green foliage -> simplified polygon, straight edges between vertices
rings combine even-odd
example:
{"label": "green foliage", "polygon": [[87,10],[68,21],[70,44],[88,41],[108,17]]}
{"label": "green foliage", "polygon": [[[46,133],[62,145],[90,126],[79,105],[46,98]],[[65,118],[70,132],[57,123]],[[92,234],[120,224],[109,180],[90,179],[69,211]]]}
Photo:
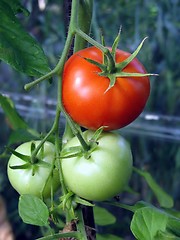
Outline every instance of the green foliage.
{"label": "green foliage", "polygon": [[21,195],[19,201],[19,213],[22,219],[25,223],[40,226],[47,226],[48,224],[49,213],[48,209],[46,205],[42,200],[35,196],[29,195]]}
{"label": "green foliage", "polygon": [[19,5],[13,4],[12,7],[4,1],[0,1],[0,33],[1,31],[0,38],[0,59],[11,65],[13,68],[30,76],[41,76],[49,71],[47,60],[42,49],[35,39],[29,34],[24,29],[17,17],[16,18],[15,14],[17,10],[22,9]]}
{"label": "green foliage", "polygon": [[144,171],[134,168],[135,172],[137,172],[140,176],[144,177],[147,183],[156,196],[161,207],[170,208],[172,208],[174,204],[173,199],[173,198],[164,191],[157,183],[153,178],[149,172]]}
{"label": "green foliage", "polygon": [[[133,216],[133,218],[131,222],[131,229],[133,233],[138,240],[144,239],[145,240],[149,240],[164,239],[161,237],[166,236],[165,240],[166,239],[177,239],[180,237],[179,233],[180,229],[180,219],[176,218],[173,216],[168,214],[164,211],[153,207],[147,206],[148,207],[143,207],[136,210]],[[175,223],[172,227],[172,222]]]}
{"label": "green foliage", "polygon": [[108,211],[104,208],[97,206],[95,206],[93,210],[95,215],[95,223],[98,225],[103,226],[111,224],[114,224],[116,222],[116,218]]}
{"label": "green foliage", "polygon": [[[180,72],[177,66],[180,59],[178,30],[179,24],[179,6],[178,1],[159,0],[145,1],[140,0],[136,1],[124,1],[126,0],[112,1],[96,1],[95,6],[96,16],[93,20],[92,31],[95,37],[99,39],[99,28],[103,29],[105,37],[107,43],[110,44],[116,35],[120,24],[123,30],[121,48],[125,48],[132,53],[139,43],[141,38],[148,35],[149,39],[142,51],[139,58],[146,64],[148,72],[152,72],[159,73],[159,77],[151,80],[152,89],[151,96],[147,109],[148,111],[174,115],[179,114],[180,102]],[[128,210],[133,213],[131,225],[131,230],[136,238],[142,240],[163,240],[180,239],[180,212],[172,209],[173,204],[173,200],[157,183],[164,185],[167,190],[176,197],[175,203],[178,207],[180,155],[179,145],[173,143],[157,142],[157,140],[150,141],[142,137],[138,136],[135,140],[131,138],[134,147],[135,163],[153,172],[152,176],[146,171],[136,170],[142,180],[138,180],[135,175],[133,186],[139,191],[139,195],[128,194],[128,201],[133,202],[133,206],[111,201],[111,205]],[[13,67],[13,68],[30,76],[40,76],[49,71],[47,59],[42,48],[39,44],[24,28],[19,19],[19,12],[26,16],[30,13],[23,7],[18,0],[0,0],[0,59]],[[60,54],[59,49],[63,49],[64,34],[63,21],[60,21],[53,10],[53,5],[49,2],[49,8],[38,19],[41,23],[40,30],[42,36],[41,40],[51,62],[56,63],[57,58]],[[27,141],[41,137],[18,113],[12,100],[0,93],[0,105],[4,113],[12,131],[8,140],[8,145],[16,144],[22,141]],[[25,223],[48,227],[49,225],[49,210],[42,200],[32,196],[26,195],[20,197],[19,202],[19,212],[22,219]],[[117,222],[119,215],[112,213],[104,207],[95,206],[94,211],[96,224],[101,227],[105,227],[116,235],[122,235],[112,231],[120,228]],[[72,232],[70,233],[60,233],[41,238],[42,240],[53,239],[58,239],[61,237],[67,237],[78,236],[77,233]],[[2,194],[8,189],[7,199],[10,191],[6,182],[3,169],[0,181]],[[121,238],[111,234],[105,234],[97,233],[97,239],[102,240],[106,239],[117,240]],[[14,77],[11,82],[10,86],[17,85],[19,80]],[[88,205],[85,200],[76,198],[78,203]],[[0,160],[2,160],[1,168],[5,164],[4,157],[6,157],[3,152]],[[161,208],[154,207],[148,202],[155,202],[155,204],[159,204]],[[136,198],[145,200],[146,202],[138,202],[134,204]],[[41,88],[41,94],[46,94],[46,87]],[[14,225],[17,226],[16,218],[11,218]],[[146,185],[154,192],[152,196]],[[129,224],[130,220],[126,218],[125,225]],[[53,1],[57,9],[60,4]],[[13,196],[10,202],[15,202],[14,192]],[[154,199],[154,194],[157,199],[158,203]],[[1,86],[3,90],[4,81]]]}

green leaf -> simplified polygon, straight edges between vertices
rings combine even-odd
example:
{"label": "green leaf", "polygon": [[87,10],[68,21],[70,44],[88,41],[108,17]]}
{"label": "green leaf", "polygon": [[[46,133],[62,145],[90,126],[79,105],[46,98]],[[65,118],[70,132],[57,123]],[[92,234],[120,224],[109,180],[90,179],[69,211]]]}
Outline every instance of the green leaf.
{"label": "green leaf", "polygon": [[133,170],[141,176],[144,177],[147,183],[156,196],[161,207],[170,208],[172,208],[174,204],[173,198],[169,195],[159,186],[148,172],[144,171],[141,170],[134,167]]}
{"label": "green leaf", "polygon": [[104,226],[108,225],[113,224],[116,222],[116,219],[114,215],[109,212],[109,211],[104,208],[97,206],[96,206],[92,209],[94,210],[94,214],[95,222],[97,225]]}
{"label": "green leaf", "polygon": [[[22,6],[19,0],[9,0],[5,2],[10,6],[8,7],[11,7],[14,13],[15,14],[23,12],[25,16],[28,16],[30,14],[28,10]],[[4,0],[0,0],[2,1]]]}
{"label": "green leaf", "polygon": [[50,235],[36,239],[37,240],[54,240],[58,239],[56,240],[63,239],[70,239],[68,238],[72,239],[76,238],[74,239],[82,239],[81,233],[77,231],[72,231],[70,232],[62,233],[58,233]]}
{"label": "green leaf", "polygon": [[8,141],[8,145],[15,144],[13,143],[27,142],[33,140],[39,139],[40,138],[40,134],[36,131],[32,129],[28,128],[26,129],[19,129],[12,131],[12,132],[9,137]]}
{"label": "green leaf", "polygon": [[95,239],[100,240],[123,240],[123,239],[117,236],[110,234],[97,234],[97,238]]}
{"label": "green leaf", "polygon": [[[26,32],[20,22],[16,17],[14,13],[15,5],[10,6],[6,1],[2,0],[0,2],[0,59],[13,67],[13,68],[30,76],[41,76],[49,71],[48,62],[47,64],[47,59],[42,49],[38,43],[31,35]],[[17,7],[16,10],[17,12]]]}
{"label": "green leaf", "polygon": [[175,217],[164,210],[162,210],[152,206],[142,207],[139,205],[140,208],[136,210],[133,216],[133,218],[131,222],[131,230],[136,238],[139,240],[146,240],[175,239],[179,239],[180,235],[180,219]]}
{"label": "green leaf", "polygon": [[180,240],[180,238],[175,236],[175,235],[172,234],[166,231],[165,232],[159,231],[158,232],[154,239],[157,240]]}
{"label": "green leaf", "polygon": [[166,229],[167,222],[168,220],[168,216],[159,211],[154,208],[150,207],[145,207],[138,209],[133,216],[133,218],[131,222],[131,230],[135,237],[139,240],[151,240],[155,239],[155,237],[158,231],[160,231],[160,230],[164,232]]}
{"label": "green leaf", "polygon": [[20,129],[24,129],[28,128],[28,126],[26,122],[22,119],[16,110],[14,104],[11,99],[7,97],[0,94],[0,105],[2,108],[12,128],[12,129],[16,130],[22,128]]}
{"label": "green leaf", "polygon": [[167,227],[167,229],[179,237],[180,237],[180,218],[175,218],[177,217],[170,216],[168,220]]}
{"label": "green leaf", "polygon": [[47,226],[48,224],[49,212],[47,207],[43,201],[37,197],[36,196],[28,195],[21,195],[19,199],[19,204],[18,206],[19,210],[19,214],[22,219],[24,223],[40,226]]}

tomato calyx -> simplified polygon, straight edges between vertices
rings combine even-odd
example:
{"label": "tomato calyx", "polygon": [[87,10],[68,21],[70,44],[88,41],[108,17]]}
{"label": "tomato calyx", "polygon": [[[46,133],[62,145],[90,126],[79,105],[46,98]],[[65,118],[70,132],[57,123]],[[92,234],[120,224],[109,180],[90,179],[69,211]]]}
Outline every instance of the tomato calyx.
{"label": "tomato calyx", "polygon": [[91,207],[95,206],[95,205],[88,201],[78,196],[74,193],[72,191],[68,190],[68,192],[62,196],[60,198],[60,203],[58,207],[63,209],[63,210],[67,209],[70,210],[72,206],[75,208],[77,207],[77,204],[79,204],[87,206],[91,206]]}
{"label": "tomato calyx", "polygon": [[[102,51],[103,57],[103,59],[102,63],[96,61],[89,58],[83,58],[90,63],[95,65],[102,70],[97,75],[109,78],[110,82],[106,92],[114,86],[118,77],[142,77],[156,75],[158,74],[144,73],[137,73],[139,72],[131,73],[125,72],[123,71],[127,65],[133,61],[141,49],[147,37],[144,38],[133,53],[123,61],[119,63],[116,63],[116,52],[120,38],[120,30],[119,32],[113,43],[112,48],[105,47],[105,51]],[[103,44],[105,44],[104,41]]]}
{"label": "tomato calyx", "polygon": [[70,147],[68,148],[62,149],[61,154],[61,159],[68,158],[66,159],[73,157],[80,157],[84,156],[86,160],[90,159],[91,155],[92,152],[97,148],[99,144],[98,140],[105,127],[100,127],[100,128],[96,130],[91,138],[89,139],[87,143],[89,147],[87,148],[89,149],[85,150],[84,149],[81,144],[81,146]]}
{"label": "tomato calyx", "polygon": [[[8,147],[7,148],[9,152],[10,152],[17,157],[21,159],[24,163],[19,165],[9,166],[10,168],[15,170],[18,169],[32,169],[32,176],[34,176],[36,171],[37,171],[37,168],[40,167],[40,166],[49,168],[51,166],[50,163],[46,162],[40,159],[43,159],[43,147],[42,150],[40,152],[40,156],[36,156],[34,159],[34,161],[32,161],[32,157],[28,155],[23,154],[12,149]],[[35,145],[32,141],[31,146],[31,154],[35,149]]]}

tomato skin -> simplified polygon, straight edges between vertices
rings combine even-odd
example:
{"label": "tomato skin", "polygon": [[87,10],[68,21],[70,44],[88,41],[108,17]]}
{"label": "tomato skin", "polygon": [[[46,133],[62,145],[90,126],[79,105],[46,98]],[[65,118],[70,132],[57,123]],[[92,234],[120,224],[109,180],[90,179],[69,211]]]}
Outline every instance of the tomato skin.
{"label": "tomato skin", "polygon": [[[92,59],[102,64],[102,52],[95,47],[89,47],[76,53],[69,58],[64,67],[63,76],[62,99],[65,109],[75,122],[84,127],[90,129],[95,130],[102,126],[106,126],[106,130],[113,130],[121,128],[127,125],[137,118],[144,108],[150,93],[150,83],[148,77],[118,77],[114,86],[106,92],[109,85],[109,78],[97,75],[102,71],[97,66],[88,62],[84,57]],[[124,68],[124,72],[146,73],[146,71],[141,63],[136,58]],[[116,52],[116,62],[119,63],[126,59],[131,54],[118,49]]]}
{"label": "tomato skin", "polygon": [[[46,167],[40,166],[35,164],[35,173],[36,174],[32,175],[32,168],[24,169],[14,169],[10,168],[10,166],[14,166],[21,165],[25,163],[23,160],[12,154],[8,162],[7,171],[8,177],[11,184],[16,191],[20,194],[30,194],[34,195],[38,197],[41,197],[41,192],[48,177],[50,172],[50,167]],[[44,142],[44,152],[43,159],[41,159],[40,154],[39,152],[37,155],[37,157],[46,162],[51,164],[55,155],[55,147],[52,143],[48,142]],[[51,188],[51,182],[53,181],[53,186],[54,192],[58,187],[60,183],[59,182],[58,170],[54,169],[53,175],[53,179],[51,177],[48,181],[43,192],[43,197],[46,198],[50,196]],[[30,156],[31,152],[31,143],[33,142],[25,142],[16,148],[15,151],[23,154],[26,155]],[[41,141],[32,141],[34,142],[36,147],[37,147],[40,142]]]}
{"label": "tomato skin", "polygon": [[[88,200],[97,201],[101,201],[106,200],[122,192],[128,183],[132,172],[132,155],[129,144],[124,138],[117,134],[110,132],[103,132],[101,136],[98,140],[98,144],[95,150],[91,153],[90,158],[87,159],[83,156],[67,158],[62,159],[62,167],[65,183],[69,189],[79,196]],[[70,147],[81,146],[76,136],[65,145],[65,149]],[[87,142],[93,135],[93,131],[87,130],[83,135]]]}

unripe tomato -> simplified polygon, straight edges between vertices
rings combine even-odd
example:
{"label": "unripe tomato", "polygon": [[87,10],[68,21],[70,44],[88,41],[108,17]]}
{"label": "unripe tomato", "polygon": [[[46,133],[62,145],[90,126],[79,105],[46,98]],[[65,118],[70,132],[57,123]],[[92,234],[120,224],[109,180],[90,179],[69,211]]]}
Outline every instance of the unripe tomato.
{"label": "unripe tomato", "polygon": [[[49,176],[51,169],[52,162],[55,156],[55,146],[49,142],[45,142],[43,146],[43,151],[40,150],[37,155],[37,162],[27,168],[23,169],[13,169],[10,167],[17,166],[21,166],[25,164],[25,161],[18,157],[12,154],[8,162],[7,171],[8,177],[11,184],[16,191],[20,194],[31,194],[41,198],[41,193],[44,187],[43,196],[45,198],[50,197],[51,187],[51,182],[53,185],[53,189],[56,191],[60,183],[59,182],[58,170],[55,168],[53,171],[53,177]],[[16,148],[15,151],[24,155],[31,156],[31,146],[32,142],[25,142]],[[50,165],[44,165],[38,162],[38,159],[42,160],[47,163]],[[36,147],[37,147],[40,141],[33,141]],[[47,180],[47,182],[45,189],[44,186]]]}
{"label": "unripe tomato", "polygon": [[[62,164],[63,174],[67,187],[76,194],[83,198],[88,200],[99,201],[105,200],[114,196],[118,194],[124,190],[127,185],[131,175],[132,169],[132,155],[131,150],[129,144],[123,137],[118,134],[110,132],[103,132],[98,140],[97,145],[93,151],[88,154],[72,157],[62,159]],[[63,151],[67,151],[75,147],[80,146],[79,140],[74,136],[64,147]],[[86,130],[83,135],[86,141],[90,140],[94,131]]]}

